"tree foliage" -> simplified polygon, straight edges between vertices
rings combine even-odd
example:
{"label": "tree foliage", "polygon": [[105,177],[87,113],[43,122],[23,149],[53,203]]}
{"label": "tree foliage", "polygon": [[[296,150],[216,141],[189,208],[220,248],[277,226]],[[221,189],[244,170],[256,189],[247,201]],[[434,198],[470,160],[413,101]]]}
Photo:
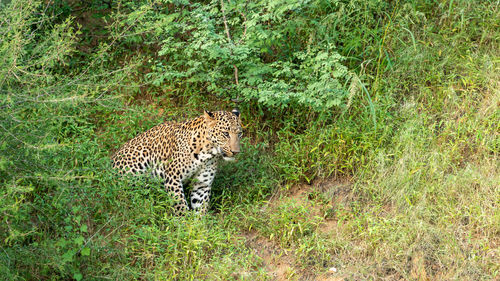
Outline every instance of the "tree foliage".
{"label": "tree foliage", "polygon": [[215,0],[205,2],[169,1],[152,4],[139,1],[129,2],[125,9],[118,10],[115,15],[121,22],[115,26],[116,30],[128,29],[131,37],[128,41],[159,46],[158,55],[150,61],[152,70],[146,76],[155,85],[181,85],[225,98],[256,102],[267,107],[283,108],[291,105],[309,108],[318,111],[323,111],[342,104],[346,95],[345,85],[349,80],[348,68],[343,64],[343,58],[338,52],[334,42],[324,41],[327,32],[313,15],[321,9],[322,2],[297,0],[293,1],[275,0],[255,1],[221,1]]}

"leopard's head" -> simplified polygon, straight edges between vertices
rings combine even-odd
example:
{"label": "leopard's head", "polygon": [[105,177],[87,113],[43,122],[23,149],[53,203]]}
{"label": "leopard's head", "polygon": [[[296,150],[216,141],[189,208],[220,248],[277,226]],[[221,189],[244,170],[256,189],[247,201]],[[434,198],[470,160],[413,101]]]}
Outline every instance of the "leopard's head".
{"label": "leopard's head", "polygon": [[239,109],[234,109],[230,112],[224,111],[209,112],[205,110],[204,116],[208,129],[208,137],[209,139],[217,150],[223,157],[223,159],[228,161],[233,160],[236,155],[240,152],[240,140],[242,136],[242,127]]}

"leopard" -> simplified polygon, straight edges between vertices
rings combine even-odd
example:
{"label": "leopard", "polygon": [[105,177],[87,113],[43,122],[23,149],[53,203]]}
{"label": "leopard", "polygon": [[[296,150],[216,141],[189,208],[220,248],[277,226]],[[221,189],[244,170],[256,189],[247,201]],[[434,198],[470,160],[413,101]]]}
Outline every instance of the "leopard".
{"label": "leopard", "polygon": [[[149,174],[160,179],[166,191],[172,194],[174,198],[174,213],[180,215],[191,209],[203,214],[207,212],[211,194],[212,185],[220,160],[231,161],[235,160],[236,155],[240,153],[240,141],[243,134],[240,111],[236,108],[230,111],[208,111],[204,110],[203,114],[193,119],[182,122],[168,121],[155,126],[133,138],[121,146],[111,157],[113,169],[118,170],[120,174]],[[187,183],[191,183],[190,206],[186,201],[185,188]]]}

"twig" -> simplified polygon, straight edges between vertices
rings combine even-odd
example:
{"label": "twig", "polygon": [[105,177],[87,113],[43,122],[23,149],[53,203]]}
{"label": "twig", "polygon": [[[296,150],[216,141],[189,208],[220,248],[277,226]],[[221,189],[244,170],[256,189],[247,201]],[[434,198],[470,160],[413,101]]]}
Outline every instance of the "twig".
{"label": "twig", "polygon": [[243,33],[239,41],[238,42],[239,45],[246,36],[247,28],[247,27],[246,23],[247,19],[245,15],[241,12],[239,12],[242,17],[243,17],[244,21],[243,23],[244,29]]}
{"label": "twig", "polygon": [[237,66],[233,64],[234,71],[235,83],[238,87],[239,86],[238,75],[238,70]]}
{"label": "twig", "polygon": [[225,14],[224,3],[223,5],[223,0],[220,1],[221,5],[221,10],[223,17],[223,18],[225,29],[226,34],[229,41],[229,42],[233,43],[232,42],[228,26],[227,21]]}
{"label": "twig", "polygon": [[[229,28],[227,23],[227,19],[225,13],[224,4],[224,0],[220,0],[221,6],[221,11],[223,16],[223,20],[225,28],[226,35],[228,39],[230,44],[233,44],[233,42],[230,35]],[[233,65],[235,81],[236,86],[239,86],[238,72],[238,68],[234,63]],[[241,43],[241,42],[243,38],[246,34],[246,18],[243,13],[239,13],[244,17],[245,21],[244,28],[244,32],[242,37],[237,44]],[[231,55],[233,55],[233,52],[231,47],[230,50]]]}
{"label": "twig", "polygon": [[[104,228],[113,218],[114,220],[114,216],[108,220],[105,224],[101,226],[99,230],[98,230],[88,239],[87,240],[80,248],[77,253],[77,254],[81,252],[86,245]],[[107,237],[115,231],[123,226],[123,222],[119,227],[116,228],[107,235],[106,234],[105,238]]]}

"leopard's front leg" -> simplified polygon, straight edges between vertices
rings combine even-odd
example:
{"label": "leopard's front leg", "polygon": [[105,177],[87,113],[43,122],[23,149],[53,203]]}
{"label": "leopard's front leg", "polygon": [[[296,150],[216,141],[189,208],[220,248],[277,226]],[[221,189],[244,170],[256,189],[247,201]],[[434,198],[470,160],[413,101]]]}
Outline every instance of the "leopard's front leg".
{"label": "leopard's front leg", "polygon": [[176,201],[174,205],[175,214],[180,215],[186,212],[189,208],[186,201],[182,183],[180,179],[170,178],[172,177],[167,177],[164,182],[164,184],[166,191],[171,193]]}
{"label": "leopard's front leg", "polygon": [[216,172],[217,166],[217,160],[213,159],[208,162],[203,169],[198,172],[195,176],[195,181],[192,192],[190,197],[191,205],[192,209],[199,211],[202,213],[206,213],[210,199],[211,187]]}

